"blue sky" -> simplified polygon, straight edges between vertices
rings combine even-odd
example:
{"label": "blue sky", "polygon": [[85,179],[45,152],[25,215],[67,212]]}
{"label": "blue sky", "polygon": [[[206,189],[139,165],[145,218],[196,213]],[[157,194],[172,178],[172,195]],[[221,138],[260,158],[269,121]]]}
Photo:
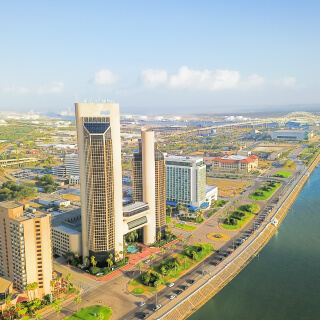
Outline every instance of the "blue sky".
{"label": "blue sky", "polygon": [[316,105],[320,103],[320,36],[320,1],[260,1],[224,0],[215,1],[161,0],[137,1],[133,0],[123,1],[12,1],[1,1],[0,8],[0,110],[17,110],[58,111],[73,107],[74,99],[110,99],[119,102],[123,113],[195,113],[260,110],[291,105],[311,104]]}

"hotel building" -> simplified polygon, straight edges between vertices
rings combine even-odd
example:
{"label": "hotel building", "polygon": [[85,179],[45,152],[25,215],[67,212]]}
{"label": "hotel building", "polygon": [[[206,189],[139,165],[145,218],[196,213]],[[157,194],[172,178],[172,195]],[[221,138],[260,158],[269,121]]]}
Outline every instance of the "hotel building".
{"label": "hotel building", "polygon": [[31,213],[25,212],[22,204],[7,201],[0,203],[0,264],[0,276],[3,276],[13,282],[13,287],[18,290],[25,290],[26,285],[34,282],[38,283],[38,288],[35,292],[36,296],[40,298],[51,292],[50,282],[52,278],[53,271],[52,266],[51,224],[51,214],[37,212]]}
{"label": "hotel building", "polygon": [[210,202],[212,200],[207,198],[206,175],[206,166],[203,162],[203,158],[199,157],[170,156],[165,158],[166,172],[166,193],[167,203],[172,205],[180,203],[184,206],[190,206],[196,208],[200,207],[203,203]]}

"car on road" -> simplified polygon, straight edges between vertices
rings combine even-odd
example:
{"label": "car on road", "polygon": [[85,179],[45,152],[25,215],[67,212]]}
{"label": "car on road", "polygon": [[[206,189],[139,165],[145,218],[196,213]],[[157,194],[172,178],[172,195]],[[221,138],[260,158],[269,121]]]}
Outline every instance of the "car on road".
{"label": "car on road", "polygon": [[145,319],[149,317],[151,315],[148,313],[144,313],[141,317],[141,319]]}
{"label": "car on road", "polygon": [[170,283],[169,282],[168,287],[173,287],[174,286],[174,282]]}
{"label": "car on road", "polygon": [[143,262],[145,263],[149,263],[150,261],[150,259],[148,259]]}
{"label": "car on road", "polygon": [[185,290],[189,287],[187,285],[183,285],[182,288],[184,290]]}
{"label": "car on road", "polygon": [[197,280],[193,279],[191,280],[190,281],[191,285],[192,284],[196,283],[196,281]]}
{"label": "car on road", "polygon": [[138,306],[141,307],[145,305],[145,302],[143,301],[141,302],[140,303],[139,301]]}
{"label": "car on road", "polygon": [[177,297],[175,295],[171,295],[170,294],[169,299],[172,300]]}
{"label": "car on road", "polygon": [[159,310],[162,306],[161,304],[158,304],[154,306],[153,311],[155,311]]}
{"label": "car on road", "polygon": [[176,293],[178,295],[179,295],[184,291],[180,290],[177,290]]}

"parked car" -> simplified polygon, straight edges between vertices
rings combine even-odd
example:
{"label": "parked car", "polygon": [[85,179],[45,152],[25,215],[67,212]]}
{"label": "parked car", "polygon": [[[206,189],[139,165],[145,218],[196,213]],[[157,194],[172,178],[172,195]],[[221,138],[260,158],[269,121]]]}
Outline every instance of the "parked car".
{"label": "parked car", "polygon": [[143,301],[141,302],[140,303],[139,301],[138,306],[141,307],[145,305],[145,302]]}
{"label": "parked car", "polygon": [[170,283],[169,282],[168,287],[173,287],[174,286],[174,282]]}
{"label": "parked car", "polygon": [[175,295],[171,295],[170,294],[169,299],[172,300],[177,297]]}
{"label": "parked car", "polygon": [[153,309],[153,311],[155,311],[159,310],[162,306],[161,304],[159,304],[155,305],[155,307]]}

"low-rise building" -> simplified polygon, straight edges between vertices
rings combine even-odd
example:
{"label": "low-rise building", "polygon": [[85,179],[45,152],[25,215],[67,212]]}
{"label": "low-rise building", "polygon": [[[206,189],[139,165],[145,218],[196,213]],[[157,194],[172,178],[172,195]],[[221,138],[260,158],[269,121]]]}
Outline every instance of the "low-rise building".
{"label": "low-rise building", "polygon": [[55,176],[62,177],[66,177],[66,166],[55,166],[53,167],[52,168],[52,174]]}
{"label": "low-rise building", "polygon": [[42,204],[46,206],[51,206],[66,207],[70,206],[70,200],[63,198],[60,196],[56,194],[41,194],[39,198],[34,200],[37,203]]}
{"label": "low-rise building", "polygon": [[81,212],[80,208],[75,210],[71,211],[58,215],[52,216],[52,246],[53,254],[57,255],[62,256],[69,252],[78,253],[76,254],[82,255],[82,243],[81,236],[82,238],[81,224]]}
{"label": "low-rise building", "polygon": [[246,156],[238,155],[232,155],[228,156],[218,157],[212,159],[212,170],[218,172],[242,173],[248,173],[257,169],[258,169],[258,160],[259,158],[255,155]]}
{"label": "low-rise building", "polygon": [[271,132],[271,135],[272,139],[291,140],[308,140],[314,136],[314,135],[313,131],[299,130],[278,130],[280,131],[275,131]]}

